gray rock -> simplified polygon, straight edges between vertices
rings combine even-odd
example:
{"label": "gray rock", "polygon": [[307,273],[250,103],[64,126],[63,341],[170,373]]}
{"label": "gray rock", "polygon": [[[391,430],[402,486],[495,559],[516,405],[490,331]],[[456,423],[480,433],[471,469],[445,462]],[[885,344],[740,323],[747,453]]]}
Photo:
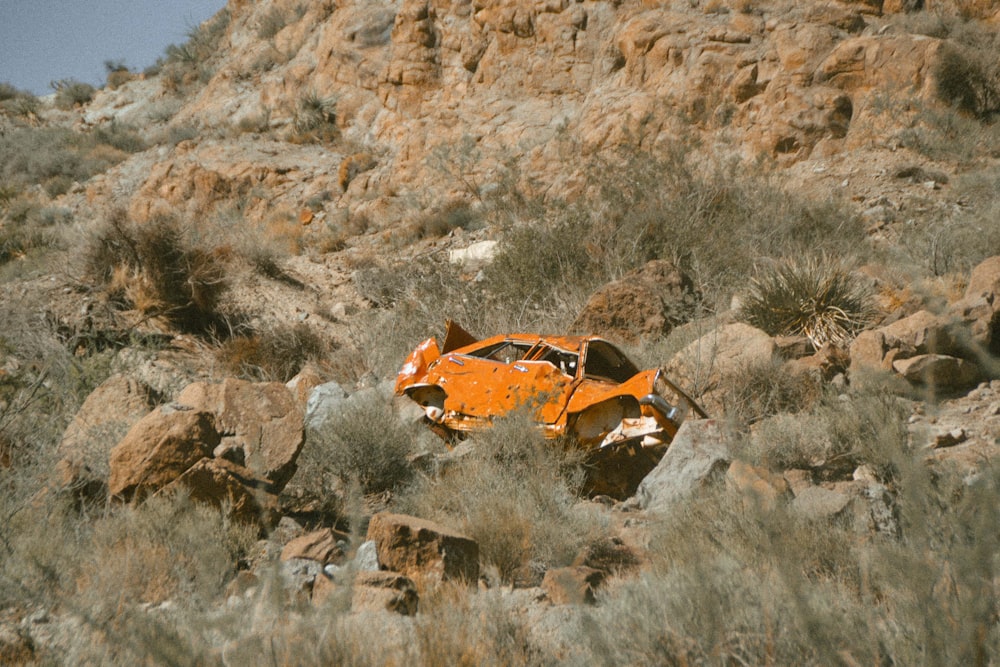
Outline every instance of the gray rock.
{"label": "gray rock", "polygon": [[307,403],[304,421],[307,431],[313,431],[321,429],[330,416],[343,408],[343,405],[349,395],[338,382],[329,382],[311,389]]}
{"label": "gray rock", "polygon": [[731,462],[731,438],[719,420],[685,420],[664,456],[656,467],[640,484],[636,494],[640,507],[651,512],[667,513],[678,503],[683,501],[700,488],[723,477]]}

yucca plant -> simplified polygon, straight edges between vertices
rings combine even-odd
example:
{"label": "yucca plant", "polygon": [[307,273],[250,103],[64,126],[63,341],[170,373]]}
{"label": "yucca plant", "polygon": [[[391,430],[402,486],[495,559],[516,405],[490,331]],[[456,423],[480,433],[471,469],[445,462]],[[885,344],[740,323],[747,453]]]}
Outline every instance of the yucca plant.
{"label": "yucca plant", "polygon": [[787,259],[772,264],[760,271],[752,281],[739,309],[739,315],[742,320],[772,335],[804,335],[818,348],[828,343],[845,347],[864,327],[874,314],[871,289],[842,263],[825,257],[812,257],[803,260]]}

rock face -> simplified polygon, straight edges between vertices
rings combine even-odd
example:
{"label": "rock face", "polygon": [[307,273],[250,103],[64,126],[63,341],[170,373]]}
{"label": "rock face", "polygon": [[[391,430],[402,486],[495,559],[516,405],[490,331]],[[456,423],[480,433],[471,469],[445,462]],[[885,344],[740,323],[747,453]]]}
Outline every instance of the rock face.
{"label": "rock face", "polygon": [[[150,167],[130,195],[129,212],[141,221],[163,210],[205,211],[243,197],[248,219],[258,222],[274,210],[297,211],[306,199],[323,191],[338,194],[331,209],[392,207],[395,196],[433,189],[451,195],[491,186],[504,176],[497,154],[518,163],[524,185],[537,182],[546,193],[563,196],[573,189],[572,166],[562,174],[551,168],[566,136],[581,153],[627,146],[665,146],[676,139],[682,116],[700,130],[724,127],[736,153],[765,154],[785,162],[869,145],[882,120],[876,95],[933,103],[935,66],[941,59],[941,40],[867,26],[880,12],[846,6],[794,7],[787,11],[705,12],[702,6],[641,2],[583,2],[512,0],[486,3],[373,0],[308,4],[270,41],[256,35],[271,4],[231,2],[222,51],[212,59],[213,78],[169,122],[176,128],[195,125],[227,130],[250,120],[271,133],[292,127],[303,91],[314,91],[319,98],[335,98],[336,131],[348,142],[332,160],[325,147],[221,140],[196,147],[185,141]],[[87,115],[88,124],[114,119],[136,125],[149,122],[165,83],[138,79],[99,92]],[[459,149],[467,137],[473,150]],[[437,148],[442,159],[426,159]],[[889,3],[862,3],[864,9]]]}
{"label": "rock face", "polygon": [[210,456],[221,439],[214,427],[213,414],[171,404],[157,409],[139,421],[110,452],[109,494],[128,500],[143,497],[164,487],[201,460]]}
{"label": "rock face", "polygon": [[641,482],[636,494],[640,507],[654,513],[668,513],[700,488],[723,478],[731,463],[730,438],[720,421],[710,420],[685,420],[658,466]]}
{"label": "rock face", "polygon": [[383,568],[412,576],[418,575],[439,580],[462,580],[475,583],[479,573],[479,548],[476,542],[437,523],[411,516],[388,513],[380,513],[373,516],[369,524],[367,539],[375,542],[378,554],[378,560]]}
{"label": "rock face", "polygon": [[220,444],[257,475],[269,480],[279,492],[295,472],[297,458],[304,443],[303,413],[290,391],[282,383],[255,383],[227,378],[221,384],[194,383],[185,388],[177,398],[177,402],[214,414],[214,426],[221,436]]}
{"label": "rock face", "polygon": [[646,337],[668,335],[674,326],[688,320],[692,311],[695,294],[694,286],[690,278],[679,270],[670,262],[663,260],[654,260],[618,280],[599,289],[592,295],[571,327],[573,331],[583,334],[598,334],[625,341],[632,341]]}

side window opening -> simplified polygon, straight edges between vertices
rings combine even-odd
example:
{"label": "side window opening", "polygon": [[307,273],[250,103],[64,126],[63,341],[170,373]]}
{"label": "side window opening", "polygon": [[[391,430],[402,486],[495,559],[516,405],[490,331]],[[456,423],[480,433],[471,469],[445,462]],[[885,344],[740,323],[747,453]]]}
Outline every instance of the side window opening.
{"label": "side window opening", "polygon": [[565,374],[575,378],[578,364],[578,355],[552,348],[550,348],[539,360],[551,363],[558,368]]}

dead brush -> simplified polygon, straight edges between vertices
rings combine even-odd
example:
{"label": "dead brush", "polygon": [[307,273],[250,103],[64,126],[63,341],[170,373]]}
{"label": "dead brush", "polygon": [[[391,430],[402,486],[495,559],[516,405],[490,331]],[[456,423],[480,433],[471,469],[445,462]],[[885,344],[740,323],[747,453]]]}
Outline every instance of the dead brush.
{"label": "dead brush", "polygon": [[845,347],[873,317],[872,291],[842,263],[825,258],[812,258],[801,260],[786,259],[769,266],[753,278],[739,310],[739,315],[742,320],[772,335],[805,335],[817,349],[828,343]]}
{"label": "dead brush", "polygon": [[217,310],[219,299],[226,288],[225,267],[221,257],[211,249],[193,246],[186,238],[181,224],[175,218],[159,217],[139,226],[128,219],[124,212],[119,210],[111,215],[84,253],[84,274],[105,288],[112,300],[122,307],[133,308],[150,317],[161,316],[185,331],[204,333],[216,328],[221,318]]}

